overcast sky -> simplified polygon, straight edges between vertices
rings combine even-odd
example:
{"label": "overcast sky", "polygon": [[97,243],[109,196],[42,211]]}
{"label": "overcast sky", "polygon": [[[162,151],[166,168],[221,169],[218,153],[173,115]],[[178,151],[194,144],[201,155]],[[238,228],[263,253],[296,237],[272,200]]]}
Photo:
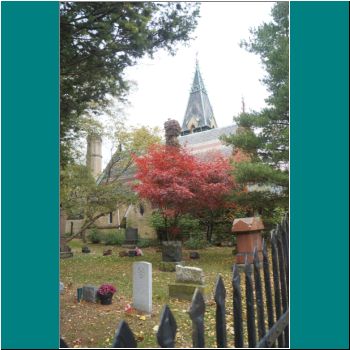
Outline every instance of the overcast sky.
{"label": "overcast sky", "polygon": [[[136,83],[136,88],[129,95],[130,106],[126,110],[128,124],[136,126],[146,125],[163,127],[164,122],[169,118],[177,119],[181,125],[186,109],[195,68],[196,53],[198,53],[199,65],[206,89],[219,127],[228,125],[232,123],[232,117],[241,111],[243,96],[247,110],[258,110],[265,106],[264,100],[267,96],[267,91],[260,81],[265,74],[258,56],[248,52],[239,46],[240,40],[249,38],[249,28],[256,27],[271,20],[270,12],[274,2],[241,2],[223,3],[201,3],[201,16],[194,35],[196,39],[191,42],[188,47],[179,46],[176,55],[172,56],[164,51],[158,52],[153,59],[144,58],[136,65],[127,69],[126,77]],[[104,167],[110,158],[110,146],[104,141],[103,152],[103,161]]]}

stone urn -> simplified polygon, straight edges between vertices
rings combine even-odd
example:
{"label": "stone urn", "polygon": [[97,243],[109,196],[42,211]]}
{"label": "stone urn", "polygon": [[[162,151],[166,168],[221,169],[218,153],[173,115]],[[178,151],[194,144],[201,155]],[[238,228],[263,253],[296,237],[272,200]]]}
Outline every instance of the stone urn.
{"label": "stone urn", "polygon": [[246,218],[238,218],[233,221],[232,231],[236,236],[236,243],[237,249],[236,260],[236,264],[245,264],[245,258],[247,255],[248,262],[251,263],[253,262],[254,249],[257,248],[259,256],[259,260],[262,261],[262,237],[261,233],[264,228],[263,222],[260,217],[250,217]]}

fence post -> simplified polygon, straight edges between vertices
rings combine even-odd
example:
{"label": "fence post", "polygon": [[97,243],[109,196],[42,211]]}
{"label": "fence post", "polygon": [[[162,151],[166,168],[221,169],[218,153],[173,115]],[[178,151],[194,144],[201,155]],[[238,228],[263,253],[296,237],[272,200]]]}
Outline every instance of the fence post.
{"label": "fence post", "polygon": [[233,277],[232,281],[233,291],[233,310],[234,324],[234,328],[235,348],[243,348],[244,344],[243,339],[243,332],[242,309],[242,301],[240,281],[240,274],[237,265],[233,265]]}
{"label": "fence post", "polygon": [[114,340],[112,344],[112,348],[135,348],[137,347],[137,343],[134,337],[133,333],[126,322],[123,319],[118,326]]}
{"label": "fence post", "polygon": [[249,264],[247,255],[246,254],[245,263],[245,271],[246,293],[247,315],[248,340],[248,344],[249,348],[251,348],[255,347],[256,343],[256,333],[255,320],[254,305],[253,286],[251,273],[252,273],[251,269],[251,265]]}
{"label": "fence post", "polygon": [[165,305],[162,311],[160,320],[160,324],[157,333],[157,339],[158,343],[161,347],[162,348],[174,348],[175,344],[175,339],[176,335],[177,327],[176,321],[168,305]]}
{"label": "fence post", "polygon": [[[281,312],[280,288],[279,283],[278,261],[278,256],[276,244],[276,238],[274,230],[273,230],[271,234],[271,242],[272,254],[273,276],[274,285],[275,305],[276,320],[277,322],[280,318],[282,313]],[[284,347],[283,340],[283,335],[278,336],[278,347],[280,348]]]}
{"label": "fence post", "polygon": [[262,286],[260,272],[260,264],[259,260],[258,251],[256,247],[254,250],[254,257],[253,261],[254,269],[254,274],[255,292],[257,308],[258,333],[259,339],[263,338],[265,334],[265,322],[263,297],[262,290]]}
{"label": "fence post", "polygon": [[204,323],[205,303],[202,295],[198,288],[196,288],[193,297],[191,305],[188,312],[192,321],[192,340],[194,348],[205,348],[204,333]]}
{"label": "fence post", "polygon": [[216,304],[216,328],[217,348],[226,348],[227,346],[226,324],[225,313],[225,306],[226,292],[224,284],[221,275],[219,275],[215,284],[214,297]]}
{"label": "fence post", "polygon": [[263,259],[263,271],[264,275],[265,293],[267,309],[268,321],[269,329],[273,326],[274,322],[273,308],[271,287],[270,274],[269,262],[268,258],[267,245],[265,240],[264,238],[262,247]]}
{"label": "fence post", "polygon": [[[283,313],[287,312],[288,306],[288,300],[286,284],[285,262],[285,260],[282,243],[281,233],[282,232],[278,231],[278,235],[276,237],[279,261],[280,279],[281,292],[282,306]],[[289,331],[288,327],[287,327],[284,332],[284,346],[287,347],[289,342]],[[280,225],[278,228],[280,229]]]}

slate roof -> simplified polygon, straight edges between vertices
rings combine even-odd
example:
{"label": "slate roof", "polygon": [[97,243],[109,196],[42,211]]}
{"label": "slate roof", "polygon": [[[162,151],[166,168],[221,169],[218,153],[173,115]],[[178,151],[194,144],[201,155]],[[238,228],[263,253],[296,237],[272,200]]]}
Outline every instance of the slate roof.
{"label": "slate roof", "polygon": [[192,154],[197,155],[203,154],[207,153],[211,151],[218,151],[225,156],[229,157],[232,153],[232,146],[227,146],[222,143],[219,139],[220,136],[234,134],[236,131],[237,126],[233,124],[228,126],[208,130],[196,133],[189,134],[179,137],[179,143],[183,146],[188,148]]}
{"label": "slate roof", "polygon": [[182,136],[179,137],[179,141],[181,145],[185,144],[186,143],[192,145],[206,142],[217,139],[221,136],[224,135],[234,134],[236,131],[237,126],[234,124],[223,127],[211,129],[212,130],[208,130],[196,133],[189,134]]}

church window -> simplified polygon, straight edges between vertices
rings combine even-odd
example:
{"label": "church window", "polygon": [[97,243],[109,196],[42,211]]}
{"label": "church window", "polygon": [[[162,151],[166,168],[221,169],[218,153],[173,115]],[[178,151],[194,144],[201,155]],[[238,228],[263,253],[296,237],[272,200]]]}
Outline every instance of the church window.
{"label": "church window", "polygon": [[140,204],[139,207],[140,214],[143,216],[145,210],[143,204]]}
{"label": "church window", "polygon": [[112,224],[113,222],[113,214],[111,211],[109,214],[109,224]]}
{"label": "church window", "polygon": [[190,128],[190,132],[193,133],[193,131],[195,128],[196,127],[192,124]]}

